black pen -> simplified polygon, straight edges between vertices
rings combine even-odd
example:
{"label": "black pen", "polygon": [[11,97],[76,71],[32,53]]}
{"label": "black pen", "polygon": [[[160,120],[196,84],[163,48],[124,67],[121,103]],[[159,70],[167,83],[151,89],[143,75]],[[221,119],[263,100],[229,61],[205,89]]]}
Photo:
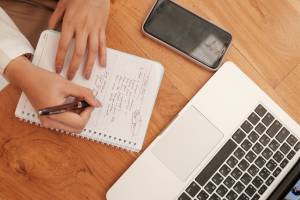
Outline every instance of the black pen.
{"label": "black pen", "polygon": [[38,114],[39,116],[50,115],[63,113],[68,111],[72,111],[76,110],[83,109],[90,106],[85,100],[77,100],[77,101],[70,103],[60,105],[51,107],[49,107],[42,109],[38,110]]}

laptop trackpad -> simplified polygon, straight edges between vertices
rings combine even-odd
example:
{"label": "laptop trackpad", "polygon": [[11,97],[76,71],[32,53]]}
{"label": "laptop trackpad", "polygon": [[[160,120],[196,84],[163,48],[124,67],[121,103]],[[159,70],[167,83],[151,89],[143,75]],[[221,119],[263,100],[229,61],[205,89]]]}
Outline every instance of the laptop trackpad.
{"label": "laptop trackpad", "polygon": [[203,160],[218,143],[222,139],[223,135],[220,131],[209,122],[198,110],[191,106],[183,113],[178,116],[162,136],[156,145],[151,150],[156,157],[170,170],[182,181],[186,181],[189,176],[193,171]]}

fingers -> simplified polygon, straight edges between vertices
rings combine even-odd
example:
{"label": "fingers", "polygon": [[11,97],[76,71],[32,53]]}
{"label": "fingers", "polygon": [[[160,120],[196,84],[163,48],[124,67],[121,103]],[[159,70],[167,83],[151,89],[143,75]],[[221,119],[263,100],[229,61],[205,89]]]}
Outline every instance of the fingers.
{"label": "fingers", "polygon": [[70,43],[73,36],[73,29],[70,27],[64,22],[63,24],[62,31],[60,38],[55,62],[56,72],[59,73],[61,72],[64,65],[65,59],[66,54]]}
{"label": "fingers", "polygon": [[80,116],[84,123],[86,124],[90,118],[92,113],[94,109],[95,108],[89,107],[87,108],[80,113]]}
{"label": "fingers", "polygon": [[62,17],[64,13],[65,9],[65,7],[64,3],[61,2],[63,1],[59,1],[57,4],[57,5],[54,11],[49,20],[48,24],[48,28],[53,29],[54,29],[57,24]]}
{"label": "fingers", "polygon": [[70,65],[68,69],[67,76],[68,79],[71,80],[73,79],[77,71],[85,53],[87,41],[87,36],[85,33],[81,32],[76,32],[75,41],[75,49],[73,53],[72,59]]}
{"label": "fingers", "polygon": [[105,68],[106,64],[106,42],[105,29],[103,32],[102,30],[100,34],[99,49],[99,57],[100,65],[104,66]]}
{"label": "fingers", "polygon": [[58,121],[50,119],[51,118],[45,117],[41,117],[40,120],[42,124],[43,127],[52,129],[56,129],[63,130],[69,132],[76,133],[78,133],[82,130],[77,130],[71,127],[65,125]]}
{"label": "fingers", "polygon": [[92,71],[95,61],[96,56],[98,49],[98,45],[97,45],[99,40],[96,34],[91,34],[88,39],[88,55],[84,70],[83,74],[86,79],[89,79],[91,75]]}
{"label": "fingers", "polygon": [[93,108],[91,107],[87,107],[83,112],[79,114],[71,112],[66,112],[61,114],[53,115],[47,117],[53,121],[59,122],[61,124],[66,127],[70,127],[73,131],[78,132],[82,130],[85,126],[89,119],[93,110]]}
{"label": "fingers", "polygon": [[101,105],[100,101],[95,98],[91,90],[87,88],[73,84],[72,84],[73,85],[72,87],[68,89],[68,93],[64,95],[67,96],[72,96],[85,99],[89,104],[90,105],[94,107],[100,107]]}

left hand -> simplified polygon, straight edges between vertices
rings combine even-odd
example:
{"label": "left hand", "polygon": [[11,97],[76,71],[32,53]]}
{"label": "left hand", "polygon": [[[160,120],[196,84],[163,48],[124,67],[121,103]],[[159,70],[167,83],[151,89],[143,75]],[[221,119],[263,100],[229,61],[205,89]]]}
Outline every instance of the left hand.
{"label": "left hand", "polygon": [[61,72],[64,65],[65,57],[72,38],[75,37],[75,49],[67,73],[68,79],[73,79],[86,52],[87,52],[87,57],[84,68],[83,74],[86,79],[89,79],[92,72],[92,69],[98,52],[100,65],[105,66],[106,64],[106,37],[105,32],[110,6],[110,0],[60,0],[49,21],[49,28],[53,29],[63,17],[62,27],[62,31],[57,52],[55,64],[57,73]]}

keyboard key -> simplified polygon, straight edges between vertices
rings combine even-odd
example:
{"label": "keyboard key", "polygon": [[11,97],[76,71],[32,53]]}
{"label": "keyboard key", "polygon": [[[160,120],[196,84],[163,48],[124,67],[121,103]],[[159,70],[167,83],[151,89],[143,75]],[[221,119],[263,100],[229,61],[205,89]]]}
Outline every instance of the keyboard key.
{"label": "keyboard key", "polygon": [[291,150],[287,156],[288,159],[291,160],[293,158],[296,153],[294,150]]}
{"label": "keyboard key", "polygon": [[233,137],[234,141],[238,143],[238,144],[242,142],[241,141],[246,137],[246,134],[240,129],[239,129],[233,134],[232,139]]}
{"label": "keyboard key", "polygon": [[228,188],[230,189],[234,184],[235,182],[233,178],[229,176],[224,180],[224,183],[227,187]]}
{"label": "keyboard key", "polygon": [[256,154],[251,150],[246,154],[245,158],[251,163],[255,160],[256,156]]}
{"label": "keyboard key", "polygon": [[242,171],[237,168],[236,168],[231,172],[231,176],[237,180],[238,179],[239,179],[242,174]]}
{"label": "keyboard key", "polygon": [[260,143],[256,143],[253,147],[252,149],[256,154],[260,154],[260,153],[263,149],[263,147]]}
{"label": "keyboard key", "polygon": [[261,117],[263,117],[267,111],[260,103],[255,109],[255,112]]}
{"label": "keyboard key", "polygon": [[186,193],[182,193],[178,199],[179,200],[191,200],[191,199]]}
{"label": "keyboard key", "polygon": [[248,169],[248,173],[253,176],[255,176],[259,171],[259,170],[256,166],[252,164]]}
{"label": "keyboard key", "polygon": [[241,194],[237,200],[249,200],[249,197],[245,194],[243,192],[242,196]]}
{"label": "keyboard key", "polygon": [[228,156],[232,154],[237,145],[236,144],[233,140],[229,139],[208,164],[200,173],[196,178],[195,180],[202,186],[206,185],[205,184],[215,172],[225,161],[228,157]]}
{"label": "keyboard key", "polygon": [[247,151],[251,148],[252,144],[248,139],[245,139],[242,143],[241,145],[244,150]]}
{"label": "keyboard key", "polygon": [[262,145],[267,146],[267,145],[270,141],[270,138],[266,135],[262,135],[262,136],[259,140]]}
{"label": "keyboard key", "polygon": [[300,142],[298,142],[294,148],[295,151],[298,151],[300,148]]}
{"label": "keyboard key", "polygon": [[227,161],[226,163],[232,168],[234,168],[238,162],[238,160],[233,156],[231,156]]}
{"label": "keyboard key", "polygon": [[213,176],[212,181],[217,185],[218,185],[223,181],[223,177],[218,173],[217,173]]}
{"label": "keyboard key", "polygon": [[241,182],[237,182],[234,186],[233,188],[236,193],[239,194],[243,191],[245,187]]}
{"label": "keyboard key", "polygon": [[277,167],[275,171],[273,172],[273,176],[277,177],[281,172],[282,171],[280,167]]}
{"label": "keyboard key", "polygon": [[197,196],[197,199],[200,200],[207,200],[209,196],[203,189]]}
{"label": "keyboard key", "polygon": [[230,200],[234,200],[239,196],[232,190],[229,192],[228,193],[226,196],[227,199]]}
{"label": "keyboard key", "polygon": [[262,152],[262,156],[267,160],[273,155],[273,151],[272,151],[268,148],[267,148]]}
{"label": "keyboard key", "polygon": [[256,133],[262,134],[266,129],[266,127],[261,123],[259,123],[255,128],[255,130],[258,132]]}
{"label": "keyboard key", "polygon": [[249,135],[248,137],[251,142],[255,143],[259,137],[259,135],[254,131],[252,131]]}
{"label": "keyboard key", "polygon": [[259,168],[263,167],[266,162],[266,161],[263,157],[259,156],[255,161],[255,163]]}
{"label": "keyboard key", "polygon": [[238,165],[241,170],[244,171],[248,168],[250,164],[244,159],[242,159]]}
{"label": "keyboard key", "polygon": [[277,120],[275,120],[266,132],[271,138],[275,136],[278,131],[279,131],[282,126],[282,124]]}
{"label": "keyboard key", "polygon": [[283,154],[287,154],[290,150],[291,148],[287,143],[283,143],[281,147],[280,146],[280,150]]}
{"label": "keyboard key", "polygon": [[208,199],[211,200],[221,200],[221,198],[215,194],[214,194]]}
{"label": "keyboard key", "polygon": [[242,174],[244,175],[240,178],[241,182],[245,184],[246,185],[248,185],[252,179],[252,178],[248,173],[244,173],[246,174]]}
{"label": "keyboard key", "polygon": [[266,165],[267,168],[271,171],[272,171],[277,167],[277,163],[272,159],[270,160],[269,161]]}
{"label": "keyboard key", "polygon": [[257,117],[257,113],[256,115],[253,111],[253,114],[252,112],[248,118],[249,121],[254,125],[256,125],[260,119],[258,115]]}
{"label": "keyboard key", "polygon": [[220,185],[218,189],[216,191],[222,198],[228,191],[228,190],[224,185]]}
{"label": "keyboard key", "polygon": [[273,122],[274,118],[270,113],[267,113],[263,119],[262,118],[262,123],[263,121],[264,125],[268,126]]}
{"label": "keyboard key", "polygon": [[257,194],[256,194],[250,199],[253,200],[259,200],[260,196]]}
{"label": "keyboard key", "polygon": [[216,188],[216,187],[213,183],[209,181],[204,188],[207,192],[211,194]]}
{"label": "keyboard key", "polygon": [[273,156],[274,160],[279,163],[281,162],[284,157],[284,156],[281,152],[277,151]]}
{"label": "keyboard key", "polygon": [[245,152],[240,148],[238,148],[234,153],[234,155],[237,157],[235,158],[241,159],[245,154]]}
{"label": "keyboard key", "polygon": [[266,185],[270,186],[273,182],[275,179],[273,176],[271,176],[267,179],[266,184]]}
{"label": "keyboard key", "polygon": [[268,178],[270,174],[270,172],[265,168],[263,168],[259,173],[259,174],[264,180]]}
{"label": "keyboard key", "polygon": [[270,143],[269,146],[273,151],[276,151],[280,145],[274,138]]}
{"label": "keyboard key", "polygon": [[257,176],[253,179],[252,184],[257,188],[261,188],[259,187],[263,184],[263,180],[258,176]]}
{"label": "keyboard key", "polygon": [[256,192],[256,190],[254,186],[250,185],[245,189],[245,193],[250,197],[252,197]]}
{"label": "keyboard key", "polygon": [[289,145],[290,144],[292,147],[297,143],[298,139],[292,134],[288,137],[287,141]]}
{"label": "keyboard key", "polygon": [[265,185],[263,185],[258,191],[258,192],[261,196],[267,189],[267,186]]}
{"label": "keyboard key", "polygon": [[246,120],[241,126],[242,130],[243,130],[247,133],[248,133],[252,130],[253,126],[252,127],[251,123]]}
{"label": "keyboard key", "polygon": [[225,164],[220,168],[219,172],[225,177],[230,173],[231,169]]}
{"label": "keyboard key", "polygon": [[290,133],[285,127],[283,127],[276,136],[275,138],[281,143],[287,138]]}
{"label": "keyboard key", "polygon": [[288,160],[286,159],[285,159],[280,163],[280,167],[283,168],[288,164]]}
{"label": "keyboard key", "polygon": [[194,182],[192,182],[188,187],[186,190],[187,193],[192,197],[193,197],[200,191],[200,187]]}

